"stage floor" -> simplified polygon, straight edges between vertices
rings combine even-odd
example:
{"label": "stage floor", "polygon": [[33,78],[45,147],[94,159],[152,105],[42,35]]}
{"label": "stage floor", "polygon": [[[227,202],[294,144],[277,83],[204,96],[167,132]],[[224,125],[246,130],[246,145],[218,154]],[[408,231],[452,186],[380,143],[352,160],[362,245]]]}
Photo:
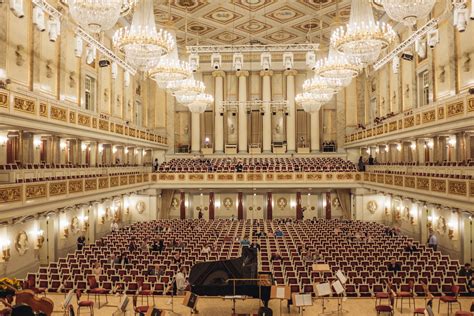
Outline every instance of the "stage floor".
{"label": "stage floor", "polygon": [[[232,315],[232,301],[214,297],[199,297],[197,304],[198,315],[208,316]],[[370,298],[348,298],[343,304],[343,309],[348,312],[342,315],[352,315],[356,316],[371,315],[376,315],[375,308],[375,300]],[[256,313],[259,307],[259,300],[253,299],[247,299],[246,301],[236,301],[236,314],[245,314]],[[95,316],[111,316],[117,308],[116,306],[119,302],[119,297],[115,296],[108,296],[109,306],[104,306],[99,309],[95,308],[94,313]],[[271,300],[269,306],[273,311],[273,315],[300,315],[297,308],[293,307],[289,312],[284,301],[281,305],[281,313],[278,300]],[[173,308],[175,315],[190,315],[190,309],[182,305],[183,297],[175,297]],[[322,303],[321,299],[316,299],[311,307],[306,308],[303,315],[313,316],[322,313]],[[158,309],[171,309],[172,305],[169,305],[169,297],[155,296],[155,304]],[[50,294],[47,296],[55,302],[55,314],[61,313],[60,306],[65,296],[58,294]],[[413,315],[413,305],[410,309],[405,299],[402,313],[399,305],[396,308],[396,315]],[[327,299],[325,304],[327,313],[337,310],[337,301],[334,299]],[[441,304],[441,312],[437,314],[438,303],[438,299],[434,300],[434,309],[435,315],[443,316],[447,315],[447,304]],[[460,299],[464,311],[469,309],[473,300],[471,297],[464,297]],[[132,300],[131,296],[126,315],[134,315],[132,308]],[[416,307],[420,307],[424,306],[424,299],[416,299]],[[90,315],[85,308],[81,310],[80,315]],[[138,297],[138,305],[146,305],[146,298],[143,303]],[[74,297],[72,302],[75,307],[78,306]],[[453,306],[454,311],[451,315],[457,310],[457,304]],[[104,304],[105,298],[101,296],[101,303]],[[149,298],[150,306],[153,299]],[[85,294],[82,299],[88,299]],[[93,295],[89,298],[93,301]]]}

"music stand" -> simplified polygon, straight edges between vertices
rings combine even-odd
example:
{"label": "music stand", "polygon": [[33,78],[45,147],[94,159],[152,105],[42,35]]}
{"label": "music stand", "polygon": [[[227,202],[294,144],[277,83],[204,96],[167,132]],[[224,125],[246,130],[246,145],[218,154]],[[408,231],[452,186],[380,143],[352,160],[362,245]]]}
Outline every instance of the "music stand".
{"label": "music stand", "polygon": [[313,306],[312,294],[308,293],[293,293],[292,300],[294,305],[299,308],[300,314],[303,315],[305,307],[309,306]]}
{"label": "music stand", "polygon": [[192,315],[193,315],[196,310],[196,314],[198,313],[195,308],[197,304],[198,296],[195,294],[189,291],[187,291],[183,300],[183,302],[182,304],[187,307],[190,308],[191,314]]}
{"label": "music stand", "polygon": [[127,306],[129,302],[129,299],[127,295],[125,294],[123,294],[120,299],[120,302],[118,306],[117,305],[117,309],[113,314],[113,316],[125,316],[125,315],[127,311]]}
{"label": "music stand", "polygon": [[291,297],[291,291],[290,286],[286,285],[272,285],[271,288],[270,299],[277,299],[279,300],[279,304],[280,314],[280,316],[282,312],[281,309],[281,304],[283,300],[289,300]]}
{"label": "music stand", "polygon": [[325,301],[325,297],[330,296],[332,293],[331,286],[329,282],[325,282],[327,283],[318,283],[314,284],[314,290],[316,297],[321,297],[322,301],[322,313],[319,315],[324,315],[326,310]]}
{"label": "music stand", "polygon": [[62,304],[62,307],[64,311],[64,315],[67,315],[68,313],[68,308],[71,304],[71,302],[74,296],[75,295],[74,290],[71,289],[66,295],[64,300]]}

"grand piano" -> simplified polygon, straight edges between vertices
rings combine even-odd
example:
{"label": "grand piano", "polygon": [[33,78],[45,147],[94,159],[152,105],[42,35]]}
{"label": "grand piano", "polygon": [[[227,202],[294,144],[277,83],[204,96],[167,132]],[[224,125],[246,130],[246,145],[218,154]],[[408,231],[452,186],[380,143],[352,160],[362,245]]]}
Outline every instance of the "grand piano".
{"label": "grand piano", "polygon": [[190,271],[189,278],[189,282],[191,286],[191,292],[199,296],[246,296],[261,299],[266,307],[268,305],[272,283],[272,276],[268,273],[258,273],[257,249],[252,249],[248,247],[244,247],[240,258],[218,261],[204,262],[193,265]]}

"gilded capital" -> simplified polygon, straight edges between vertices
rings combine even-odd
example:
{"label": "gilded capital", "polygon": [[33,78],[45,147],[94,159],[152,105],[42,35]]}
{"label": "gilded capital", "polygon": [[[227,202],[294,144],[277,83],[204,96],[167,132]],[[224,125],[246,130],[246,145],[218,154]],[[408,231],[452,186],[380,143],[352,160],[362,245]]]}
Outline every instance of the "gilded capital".
{"label": "gilded capital", "polygon": [[225,77],[225,72],[222,70],[215,70],[217,71],[213,71],[212,74],[213,77]]}
{"label": "gilded capital", "polygon": [[236,76],[239,77],[248,77],[249,75],[249,71],[236,71]]}
{"label": "gilded capital", "polygon": [[298,72],[296,72],[298,71],[293,69],[291,70],[285,70],[284,73],[285,76],[296,76]]}
{"label": "gilded capital", "polygon": [[261,71],[260,72],[260,76],[271,76],[273,75],[273,71],[269,70],[263,70]]}

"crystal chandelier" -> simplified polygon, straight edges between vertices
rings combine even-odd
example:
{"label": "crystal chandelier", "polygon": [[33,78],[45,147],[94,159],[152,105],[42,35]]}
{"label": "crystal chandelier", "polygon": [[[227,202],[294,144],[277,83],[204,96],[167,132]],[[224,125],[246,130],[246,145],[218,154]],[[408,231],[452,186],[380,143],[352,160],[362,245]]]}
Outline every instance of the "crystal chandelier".
{"label": "crystal chandelier", "polygon": [[147,71],[157,65],[162,57],[171,52],[176,45],[176,42],[170,33],[162,29],[157,30],[154,19],[153,0],[142,0],[137,4],[137,8],[134,13],[131,26],[122,28],[116,31],[113,37],[113,42],[114,46],[122,51],[125,55],[126,61],[139,70],[143,71]]}
{"label": "crystal chandelier", "polygon": [[[174,82],[184,80],[189,78],[192,74],[192,70],[188,62],[183,61],[179,60],[178,53],[178,49],[176,45],[175,46],[168,55],[161,58],[157,66],[153,68],[149,71],[149,75],[152,79],[156,81],[160,88],[167,89],[170,82]],[[174,31],[170,31],[171,36],[176,43],[176,36]]]}
{"label": "crystal chandelier", "polygon": [[188,104],[192,102],[197,95],[204,93],[205,89],[205,85],[202,81],[198,81],[192,78],[180,81],[169,82],[167,89],[172,91],[178,103],[184,104]]}
{"label": "crystal chandelier", "polygon": [[313,78],[305,80],[303,84],[303,91],[309,93],[316,94],[331,95],[337,92],[339,87],[341,87],[337,84],[339,80],[332,80],[334,79],[328,80],[326,79],[318,76],[314,76]]}
{"label": "crystal chandelier", "polygon": [[[310,113],[317,112],[321,107],[323,103],[323,102],[317,100],[313,94],[311,93],[300,93],[295,96],[295,102],[301,106],[304,110],[305,112]],[[331,99],[329,98],[328,102]]]}
{"label": "crystal chandelier", "polygon": [[345,56],[332,47],[329,50],[328,57],[318,60],[315,65],[315,75],[326,79],[330,81],[335,81],[334,84],[340,84],[342,88],[348,86],[354,77],[355,78],[359,73],[359,67],[349,62]]}
{"label": "crystal chandelier", "polygon": [[194,97],[194,99],[191,103],[187,104],[188,107],[191,113],[202,113],[206,110],[207,106],[213,102],[214,100],[212,96],[212,95],[205,93],[200,93]]}
{"label": "crystal chandelier", "polygon": [[415,25],[417,20],[426,17],[432,10],[437,0],[373,0],[374,4],[383,8],[387,14],[391,19],[402,23],[407,26],[411,26]]}
{"label": "crystal chandelier", "polygon": [[136,3],[136,0],[68,0],[67,2],[69,6],[70,13],[74,20],[80,25],[91,32],[96,33],[110,29],[115,25],[120,16],[128,14]]}
{"label": "crystal chandelier", "polygon": [[349,23],[345,27],[341,26],[334,31],[331,36],[331,45],[340,52],[344,53],[349,61],[354,64],[365,66],[372,64],[377,60],[383,48],[386,48],[397,35],[390,25],[379,21],[375,21],[369,0],[352,0],[351,7],[351,11]]}

